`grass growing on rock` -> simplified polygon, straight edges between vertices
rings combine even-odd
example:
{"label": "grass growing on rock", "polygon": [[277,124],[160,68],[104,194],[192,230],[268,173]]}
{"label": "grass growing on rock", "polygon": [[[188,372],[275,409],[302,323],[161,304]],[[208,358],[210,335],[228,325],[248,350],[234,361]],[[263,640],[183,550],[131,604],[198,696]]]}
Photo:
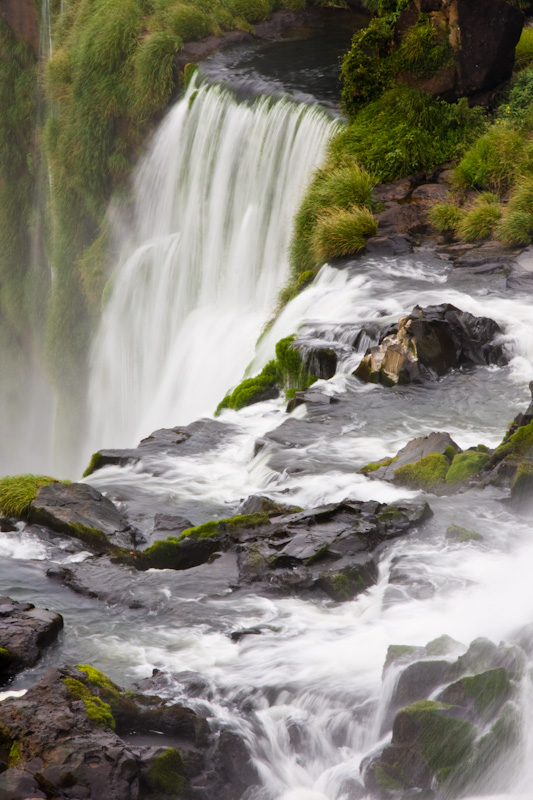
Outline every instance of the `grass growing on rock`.
{"label": "grass growing on rock", "polygon": [[0,515],[7,517],[25,517],[29,514],[31,503],[35,498],[39,489],[47,485],[60,482],[65,483],[69,481],[60,481],[49,476],[28,474],[17,475],[5,477],[0,479]]}
{"label": "grass growing on rock", "polygon": [[471,242],[485,239],[489,237],[496,228],[502,215],[502,209],[497,195],[490,192],[484,192],[475,200],[472,206],[460,219],[456,227],[456,231],[459,238],[464,241]]}
{"label": "grass growing on rock", "polygon": [[427,491],[431,491],[444,485],[450,464],[446,456],[440,453],[430,453],[415,463],[405,464],[394,471],[394,479],[401,484],[414,489],[421,489]]}
{"label": "grass growing on rock", "polygon": [[463,212],[456,204],[451,202],[445,202],[437,203],[431,207],[428,213],[429,222],[442,234],[455,234],[463,217]]}

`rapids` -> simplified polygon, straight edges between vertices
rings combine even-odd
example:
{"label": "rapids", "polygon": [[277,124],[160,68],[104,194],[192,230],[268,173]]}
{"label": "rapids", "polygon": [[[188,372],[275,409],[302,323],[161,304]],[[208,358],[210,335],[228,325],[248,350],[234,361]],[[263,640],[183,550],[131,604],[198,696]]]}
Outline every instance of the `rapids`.
{"label": "rapids", "polygon": [[[296,331],[301,342],[329,341],[340,357],[337,375],[320,387],[340,402],[287,414],[280,399],[221,414],[221,421],[236,427],[221,447],[201,454],[101,469],[86,480],[118,502],[148,535],[156,511],[180,513],[196,523],[237,512],[242,499],[257,492],[305,507],[349,498],[387,501],[416,494],[360,475],[362,465],[392,454],[414,436],[447,429],[460,446],[498,444],[511,418],[527,404],[533,368],[533,291],[507,289],[503,275],[490,281],[453,268],[429,250],[398,258],[361,258],[323,267],[315,281],[286,307],[254,352],[254,344],[275,304],[276,295],[287,274],[286,254],[292,212],[337,123],[321,112],[284,101],[240,104],[222,89],[192,85],[161,125],[137,174],[134,222],[118,225],[122,253],[92,356],[90,448],[131,445],[156,426],[183,424],[214,409],[226,390],[240,380],[249,362],[251,375],[272,357],[275,341]],[[10,688],[17,692],[32,684],[50,664],[91,662],[123,686],[161,669],[167,676],[167,692],[208,716],[214,729],[225,725],[243,737],[261,776],[262,788],[246,800],[359,800],[366,796],[359,777],[360,762],[391,736],[383,714],[395,680],[381,681],[388,644],[422,645],[445,633],[458,640],[463,651],[476,636],[512,642],[515,631],[533,619],[531,523],[506,506],[502,489],[490,488],[447,497],[427,496],[435,515],[425,528],[391,544],[383,553],[378,584],[351,602],[339,604],[248,595],[230,591],[221,578],[199,585],[182,572],[138,573],[126,587],[110,586],[108,603],[79,596],[45,577],[50,562],[69,564],[87,557],[55,538],[46,543],[23,525],[1,537],[0,566],[3,593],[60,611],[65,617],[65,634],[38,666],[18,676]],[[350,376],[368,341],[355,353],[350,344],[367,321],[394,321],[414,306],[448,301],[469,312],[490,316],[500,323],[512,358],[509,366],[455,372],[432,386],[386,388],[361,384]],[[502,800],[531,797],[532,715],[531,680],[527,672],[522,685],[523,739],[504,776],[480,793]],[[477,530],[484,540],[457,545],[444,537],[452,522]],[[183,672],[201,672],[206,690],[190,698]],[[255,627],[262,633],[233,641],[228,634]],[[405,584],[390,579],[399,564],[410,576]],[[266,443],[256,454],[254,444],[260,437]]]}

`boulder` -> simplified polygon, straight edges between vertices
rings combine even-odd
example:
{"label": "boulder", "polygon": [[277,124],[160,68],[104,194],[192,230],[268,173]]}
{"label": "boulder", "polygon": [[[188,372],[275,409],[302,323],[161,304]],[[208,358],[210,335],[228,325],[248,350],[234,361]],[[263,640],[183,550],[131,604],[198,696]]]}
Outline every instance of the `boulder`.
{"label": "boulder", "polygon": [[408,464],[417,463],[423,458],[433,453],[454,455],[462,451],[447,432],[433,432],[427,436],[415,438],[409,442],[398,452],[396,456],[366,467],[362,471],[372,477],[382,480],[393,480],[395,471],[399,468]]}
{"label": "boulder", "polygon": [[39,659],[46,648],[55,642],[63,626],[63,619],[60,614],[44,609],[37,608],[31,603],[19,602],[12,600],[8,597],[0,597],[0,684],[4,684],[17,673],[26,668],[33,666]]}
{"label": "boulder", "polygon": [[[48,671],[42,680],[22,697],[6,699],[0,706],[0,800],[19,800],[36,797],[53,797],[57,800],[125,800],[179,796],[185,800],[209,796],[227,800],[238,800],[244,791],[259,782],[243,742],[227,743],[224,729],[218,738],[212,737],[206,720],[185,706],[134,691],[125,692],[107,677],[88,664],[77,668],[65,667]],[[222,769],[226,757],[232,761]]]}
{"label": "boulder", "polygon": [[505,365],[509,360],[502,346],[494,341],[502,332],[497,323],[487,317],[476,317],[449,304],[424,308],[416,306],[411,314],[399,320],[398,324],[384,333],[378,345],[370,348],[353,374],[361,380],[390,386],[438,379],[454,368],[486,364]]}
{"label": "boulder", "polygon": [[53,483],[39,489],[35,498],[31,503],[29,516],[30,522],[43,525],[58,533],[73,537],[82,541],[94,552],[104,553],[118,547],[131,548],[136,542],[136,533],[112,502],[94,488],[86,484],[74,483],[69,484]]}

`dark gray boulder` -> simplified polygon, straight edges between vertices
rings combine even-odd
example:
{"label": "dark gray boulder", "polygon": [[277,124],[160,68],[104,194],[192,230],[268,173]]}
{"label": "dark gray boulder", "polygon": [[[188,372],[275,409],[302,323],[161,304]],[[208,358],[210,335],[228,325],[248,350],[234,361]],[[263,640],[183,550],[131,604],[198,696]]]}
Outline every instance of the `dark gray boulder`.
{"label": "dark gray boulder", "polygon": [[94,552],[106,552],[118,547],[130,548],[135,545],[136,536],[135,532],[113,503],[98,491],[87,484],[75,483],[70,484],[54,483],[40,488],[36,497],[31,503],[29,516],[30,522],[43,525],[59,533],[81,540]]}
{"label": "dark gray boulder", "polygon": [[31,603],[18,602],[6,597],[0,597],[0,684],[4,684],[12,677],[23,669],[33,666],[39,659],[46,648],[55,642],[63,626],[63,619],[61,615],[55,612],[44,609],[37,608]]}

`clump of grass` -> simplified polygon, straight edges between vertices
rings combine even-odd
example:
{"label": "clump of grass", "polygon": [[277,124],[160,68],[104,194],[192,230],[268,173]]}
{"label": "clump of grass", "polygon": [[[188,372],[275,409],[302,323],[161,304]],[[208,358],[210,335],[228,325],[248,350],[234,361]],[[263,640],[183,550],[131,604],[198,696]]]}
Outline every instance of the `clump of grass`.
{"label": "clump of grass", "polygon": [[365,208],[357,207],[350,210],[331,208],[318,217],[316,226],[313,235],[313,249],[320,261],[325,262],[332,258],[360,252],[364,247],[367,239],[377,233],[378,226],[372,212]]}
{"label": "clump of grass", "polygon": [[495,238],[502,243],[511,246],[529,245],[533,234],[533,214],[523,211],[508,211],[495,228]]}
{"label": "clump of grass", "polygon": [[141,43],[134,56],[135,90],[134,99],[136,106],[141,114],[150,114],[165,106],[169,101],[174,90],[176,81],[175,70],[175,54],[183,48],[183,38],[171,30],[155,31]]}
{"label": "clump of grass", "polygon": [[442,234],[455,234],[463,216],[463,210],[453,202],[442,202],[436,204],[429,209],[428,214],[429,222]]}
{"label": "clump of grass", "polygon": [[518,175],[533,171],[533,148],[527,144],[524,133],[510,124],[500,123],[493,126],[473,144],[454,171],[454,182],[459,189],[473,189],[483,190],[487,189],[501,193],[512,186]]}
{"label": "clump of grass", "polygon": [[298,275],[315,270],[324,263],[323,252],[317,248],[317,230],[319,226],[319,217],[362,209],[370,210],[373,206],[373,189],[375,182],[374,177],[350,156],[332,157],[327,160],[325,165],[315,173],[294,221],[293,234],[290,247],[290,257],[292,269],[291,285],[298,281]]}
{"label": "clump of grass", "polygon": [[530,243],[533,230],[533,177],[526,177],[519,181],[511,194],[504,217],[500,221],[495,232],[495,238],[507,245],[526,245]]}
{"label": "clump of grass", "polygon": [[28,474],[17,475],[5,477],[0,479],[0,514],[5,517],[26,517],[30,510],[31,503],[35,498],[39,489],[47,485],[60,482],[56,479],[48,476]]}
{"label": "clump of grass", "polygon": [[515,70],[522,70],[533,65],[533,28],[524,28],[519,41],[515,49]]}
{"label": "clump of grass", "polygon": [[462,217],[457,226],[457,233],[459,238],[467,242],[482,240],[488,238],[494,231],[502,215],[502,209],[498,196],[489,192],[480,195],[474,202],[471,209]]}

